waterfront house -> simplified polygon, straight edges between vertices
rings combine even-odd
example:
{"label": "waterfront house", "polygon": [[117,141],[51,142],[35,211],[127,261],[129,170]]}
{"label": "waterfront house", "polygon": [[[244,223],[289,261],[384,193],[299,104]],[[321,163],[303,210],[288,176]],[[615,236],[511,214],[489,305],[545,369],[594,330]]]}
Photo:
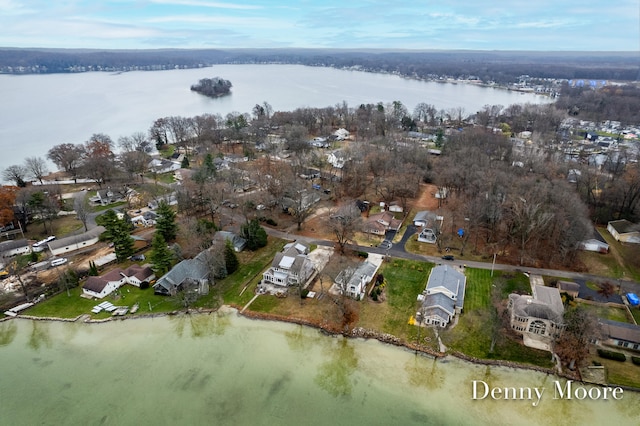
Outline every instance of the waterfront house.
{"label": "waterfront house", "polygon": [[509,294],[508,308],[510,313],[510,324],[512,329],[523,336],[523,342],[525,346],[543,350],[550,351],[553,340],[561,333],[564,328],[563,314],[564,308],[558,288],[548,287],[540,285],[533,285],[533,296],[527,295]]}
{"label": "waterfront house", "polygon": [[456,314],[460,314],[463,310],[466,285],[466,276],[456,268],[448,265],[438,265],[432,269],[425,290],[418,297],[418,301],[422,302],[416,317],[420,323],[442,327],[446,327]]}
{"label": "waterfront house", "polygon": [[603,344],[619,348],[640,352],[640,326],[633,324],[623,323],[615,321],[603,319],[599,319],[601,329],[604,340],[602,342]]}
{"label": "waterfront house", "polygon": [[365,295],[367,286],[371,281],[378,270],[379,266],[368,261],[364,261],[356,267],[352,266],[345,269],[339,273],[335,280],[336,284],[342,293],[347,296],[358,301],[363,299]]}
{"label": "waterfront house", "polygon": [[183,289],[184,285],[187,281],[195,281],[203,291],[208,291],[207,283],[210,272],[209,252],[206,249],[198,254],[194,259],[186,259],[180,262],[176,265],[167,273],[158,279],[153,286],[155,294],[168,295],[174,295]]}
{"label": "waterfront house", "polygon": [[137,265],[134,264],[125,270],[118,268],[112,270],[100,276],[92,276],[88,277],[82,289],[84,295],[94,298],[102,299],[115,291],[125,284],[129,284],[138,287],[144,282],[148,283],[154,279],[155,275],[153,271],[150,267]]}
{"label": "waterfront house", "polygon": [[276,254],[269,269],[263,273],[263,283],[270,284],[283,287],[304,284],[311,276],[313,272],[313,265],[307,256],[309,252],[309,245],[299,242],[286,244],[282,251]]}

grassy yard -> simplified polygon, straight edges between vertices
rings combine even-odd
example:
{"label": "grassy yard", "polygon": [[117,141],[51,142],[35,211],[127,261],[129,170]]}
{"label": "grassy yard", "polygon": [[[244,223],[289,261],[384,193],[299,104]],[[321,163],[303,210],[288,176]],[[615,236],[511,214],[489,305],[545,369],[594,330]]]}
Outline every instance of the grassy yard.
{"label": "grassy yard", "polygon": [[26,310],[23,314],[42,317],[74,318],[83,314],[87,314],[91,315],[92,319],[100,319],[109,317],[111,314],[104,312],[97,314],[91,313],[91,309],[102,301],[107,301],[112,303],[117,306],[132,306],[137,302],[139,306],[138,314],[149,313],[149,306],[151,306],[153,312],[167,312],[175,310],[177,307],[171,299],[166,297],[155,295],[152,288],[142,290],[133,286],[127,285],[122,287],[119,291],[108,296],[101,300],[91,300],[80,297],[82,291],[79,286],[70,290],[70,297],[65,291]]}
{"label": "grassy yard", "polygon": [[612,307],[608,307],[603,305],[595,305],[584,303],[583,302],[582,306],[594,315],[599,318],[601,318],[619,322],[630,323],[630,320],[627,316],[626,310],[621,308]]}
{"label": "grassy yard", "polygon": [[527,278],[521,274],[509,274],[495,273],[492,279],[490,271],[470,268],[466,268],[467,282],[464,310],[456,325],[441,332],[441,337],[445,345],[451,349],[475,357],[485,359],[500,359],[548,367],[552,366],[549,353],[525,347],[520,340],[511,336],[492,301],[496,299],[500,301],[504,300],[503,294],[508,294],[515,291],[524,292],[530,289]]}
{"label": "grassy yard", "polygon": [[620,362],[599,357],[596,352],[592,349],[590,360],[595,361],[605,366],[607,374],[607,382],[610,384],[631,386],[633,387],[640,388],[640,366],[634,365],[628,355],[626,362]]}
{"label": "grassy yard", "polygon": [[640,308],[638,307],[633,307],[631,308],[630,309],[631,313],[634,318],[636,322],[636,324],[640,324]]}
{"label": "grassy yard", "polygon": [[[250,301],[254,294],[254,289],[262,278],[261,274],[270,264],[275,254],[283,249],[285,242],[282,240],[276,240],[269,237],[269,244],[265,247],[255,252],[246,252],[239,253],[238,257],[241,265],[239,269],[231,275],[216,283],[216,287],[220,293],[225,304],[230,304],[238,306],[243,306]],[[259,298],[251,306],[251,310],[260,310],[260,303],[266,303],[259,299],[267,299],[265,298]],[[246,290],[242,292],[246,285]]]}
{"label": "grassy yard", "polygon": [[[380,303],[367,299],[361,303],[359,326],[391,334],[407,341],[413,340],[417,335],[418,327],[408,324],[410,317],[415,316],[418,307],[417,296],[425,289],[428,276],[433,265],[429,263],[396,259],[389,262],[385,262],[378,272],[384,275],[386,284],[385,292],[387,301]],[[422,330],[422,335],[428,332]]]}

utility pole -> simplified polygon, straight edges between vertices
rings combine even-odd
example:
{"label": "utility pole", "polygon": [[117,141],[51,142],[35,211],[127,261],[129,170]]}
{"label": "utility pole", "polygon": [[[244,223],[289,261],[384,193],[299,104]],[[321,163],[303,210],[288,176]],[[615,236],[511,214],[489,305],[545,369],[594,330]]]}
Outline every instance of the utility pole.
{"label": "utility pole", "polygon": [[494,270],[496,259],[496,257],[497,253],[494,253],[492,265],[491,272],[491,277],[493,277]]}

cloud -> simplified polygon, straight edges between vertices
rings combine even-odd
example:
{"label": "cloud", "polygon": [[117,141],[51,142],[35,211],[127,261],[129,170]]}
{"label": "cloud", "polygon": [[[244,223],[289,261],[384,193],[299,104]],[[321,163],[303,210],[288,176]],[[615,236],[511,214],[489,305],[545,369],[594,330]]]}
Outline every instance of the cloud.
{"label": "cloud", "polygon": [[233,3],[218,2],[202,0],[150,0],[151,3],[166,5],[177,6],[190,6],[197,7],[214,8],[223,9],[246,10],[254,10],[263,9],[263,6],[251,5],[245,5]]}

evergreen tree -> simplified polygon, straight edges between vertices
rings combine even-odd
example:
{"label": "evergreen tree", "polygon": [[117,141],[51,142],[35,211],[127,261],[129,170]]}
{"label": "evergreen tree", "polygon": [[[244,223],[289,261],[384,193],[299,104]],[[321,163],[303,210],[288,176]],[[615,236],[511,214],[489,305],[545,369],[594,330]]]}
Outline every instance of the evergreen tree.
{"label": "evergreen tree", "polygon": [[176,214],[172,208],[163,200],[159,204],[157,211],[156,229],[156,233],[160,233],[166,242],[171,241],[175,239],[177,234]]}
{"label": "evergreen tree", "polygon": [[96,262],[90,261],[89,266],[88,276],[97,276],[99,275],[99,271],[95,263]]}
{"label": "evergreen tree", "polygon": [[174,256],[173,255],[161,233],[157,232],[154,235],[152,242],[152,248],[150,258],[154,271],[160,276],[169,271],[172,265]]}
{"label": "evergreen tree", "polygon": [[187,157],[185,155],[181,163],[181,168],[189,169],[188,168],[190,167],[190,163]]}
{"label": "evergreen tree", "polygon": [[247,248],[250,250],[256,250],[267,245],[267,234],[265,230],[260,226],[258,219],[254,219],[241,227],[241,236],[247,240]]}
{"label": "evergreen tree", "polygon": [[235,251],[231,242],[231,241],[227,240],[225,244],[224,255],[227,273],[227,274],[231,274],[237,270],[239,266],[239,262]]}
{"label": "evergreen tree", "polygon": [[118,262],[120,262],[126,259],[134,253],[134,241],[130,234],[130,222],[118,219],[116,212],[113,210],[109,210],[98,218],[96,218],[96,222],[106,228],[106,236],[114,245],[114,249]]}

